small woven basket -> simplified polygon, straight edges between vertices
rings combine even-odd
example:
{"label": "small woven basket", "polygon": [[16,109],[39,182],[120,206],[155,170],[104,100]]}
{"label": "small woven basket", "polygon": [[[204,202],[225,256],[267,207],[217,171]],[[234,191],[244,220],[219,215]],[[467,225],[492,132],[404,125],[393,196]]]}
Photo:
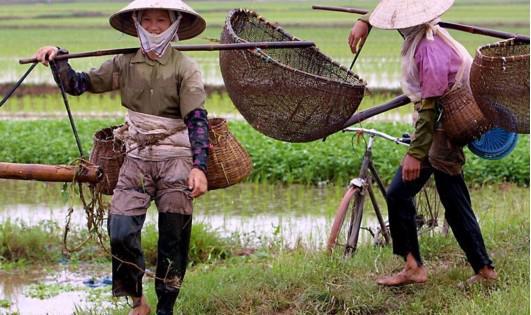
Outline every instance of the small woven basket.
{"label": "small woven basket", "polygon": [[[210,144],[209,153],[209,157],[207,162],[208,172],[207,177],[209,190],[224,188],[240,182],[246,178],[252,171],[252,162],[250,156],[236,139],[229,131],[226,120],[221,118],[213,118],[209,120],[209,140]],[[94,146],[90,158],[91,162],[98,165],[103,169],[104,179],[97,184],[96,189],[104,194],[112,195],[117,183],[120,169],[123,163],[125,154],[125,146],[121,141],[114,138],[113,130],[121,126],[113,126],[101,130],[96,133],[94,137]]]}
{"label": "small woven basket", "polygon": [[487,118],[495,125],[510,131],[521,133],[529,133],[530,129],[529,112],[530,100],[529,94],[530,62],[530,52],[529,43],[524,43],[508,40],[480,47],[477,51],[471,68],[470,83],[473,95],[480,108]]}
{"label": "small woven basket", "polygon": [[478,138],[493,126],[482,113],[474,99],[468,86],[463,86],[451,90],[439,99],[439,103],[442,109],[442,117],[441,119],[442,125],[450,139],[455,143],[461,145],[465,145]]}
{"label": "small woven basket", "polygon": [[226,120],[221,118],[213,118],[209,120],[209,139],[210,145],[208,162],[207,166],[208,170],[207,181],[208,179],[208,189],[211,190],[228,187],[244,180],[252,172],[252,162],[249,155],[228,129]]}
{"label": "small woven basket", "polygon": [[90,155],[90,162],[100,166],[103,170],[104,177],[96,186],[96,191],[100,192],[107,195],[112,195],[117,183],[120,169],[124,159],[125,153],[125,146],[122,141],[114,138],[113,130],[121,126],[112,126],[101,130],[96,133],[93,138],[94,142],[93,148]]}

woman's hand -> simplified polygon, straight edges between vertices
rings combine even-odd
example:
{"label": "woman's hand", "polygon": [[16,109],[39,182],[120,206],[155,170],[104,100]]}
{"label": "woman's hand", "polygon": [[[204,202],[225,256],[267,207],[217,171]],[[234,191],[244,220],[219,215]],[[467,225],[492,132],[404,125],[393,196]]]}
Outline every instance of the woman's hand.
{"label": "woman's hand", "polygon": [[35,58],[44,65],[48,66],[49,61],[52,61],[57,55],[59,50],[57,47],[53,46],[46,46],[39,48],[35,54],[34,53],[33,58]]}
{"label": "woman's hand", "polygon": [[411,181],[415,180],[420,176],[421,162],[412,156],[408,154],[407,153],[403,161],[402,168],[402,177],[403,181]]}
{"label": "woman's hand", "polygon": [[358,20],[353,26],[349,35],[348,42],[349,45],[353,54],[357,52],[357,50],[363,46],[368,35],[369,30],[369,26],[368,23],[361,20]]}
{"label": "woman's hand", "polygon": [[207,180],[204,172],[201,170],[197,168],[193,168],[190,173],[188,179],[188,187],[191,191],[191,196],[194,198],[198,197],[205,193],[207,190]]}

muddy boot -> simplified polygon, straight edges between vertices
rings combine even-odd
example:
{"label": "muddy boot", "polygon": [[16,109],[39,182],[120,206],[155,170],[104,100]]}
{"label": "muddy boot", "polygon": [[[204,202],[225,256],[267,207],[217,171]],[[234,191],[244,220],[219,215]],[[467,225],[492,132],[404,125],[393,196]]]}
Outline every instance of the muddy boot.
{"label": "muddy boot", "polygon": [[158,299],[157,310],[157,314],[162,315],[168,315],[173,314],[173,308],[179,292],[185,274],[188,261],[188,254],[191,232],[192,216],[173,213],[159,213],[158,227],[159,231],[157,265],[155,287]]}

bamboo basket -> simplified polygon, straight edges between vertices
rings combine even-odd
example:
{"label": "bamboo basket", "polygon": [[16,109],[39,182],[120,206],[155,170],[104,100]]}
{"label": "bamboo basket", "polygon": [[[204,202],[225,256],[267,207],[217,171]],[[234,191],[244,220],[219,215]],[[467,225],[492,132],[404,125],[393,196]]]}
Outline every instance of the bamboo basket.
{"label": "bamboo basket", "polygon": [[117,183],[120,169],[123,163],[125,154],[125,146],[122,141],[114,138],[113,130],[121,126],[113,126],[97,131],[93,138],[94,144],[90,156],[90,162],[100,166],[103,171],[103,178],[96,186],[96,191],[100,192],[107,195],[112,195]]}
{"label": "bamboo basket", "polygon": [[529,115],[530,99],[529,95],[530,61],[530,52],[529,43],[524,43],[508,40],[480,47],[477,51],[471,68],[470,83],[474,98],[485,115],[493,124],[506,130],[521,133],[529,133],[530,129]]}
{"label": "bamboo basket", "polygon": [[208,182],[208,189],[211,190],[228,187],[244,180],[252,172],[252,162],[249,155],[228,129],[226,120],[221,118],[213,118],[209,120],[209,139],[210,145],[208,162],[207,166],[208,172],[207,178]]}
{"label": "bamboo basket", "polygon": [[492,125],[479,108],[473,97],[469,87],[463,86],[451,90],[440,98],[439,103],[442,109],[442,114],[441,121],[444,129],[451,140],[455,143],[461,145],[465,145],[478,138],[484,133],[492,127]]}
{"label": "bamboo basket", "polygon": [[[342,129],[344,124],[357,109],[363,97],[366,83],[355,74],[332,60],[314,47],[307,48],[281,49],[228,50],[220,52],[220,68],[228,94],[241,114],[255,129],[269,137],[290,142],[308,142],[325,137]],[[221,35],[221,43],[241,43],[263,41],[291,41],[300,40],[285,31],[278,25],[270,23],[253,11],[238,9],[230,11]]]}

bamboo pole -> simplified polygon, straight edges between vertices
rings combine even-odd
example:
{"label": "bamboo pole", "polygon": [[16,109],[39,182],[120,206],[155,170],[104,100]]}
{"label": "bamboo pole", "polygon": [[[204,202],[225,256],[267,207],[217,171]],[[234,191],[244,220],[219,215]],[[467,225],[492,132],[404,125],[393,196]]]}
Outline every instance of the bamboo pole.
{"label": "bamboo pole", "polygon": [[82,165],[78,166],[64,165],[23,164],[15,163],[6,163],[0,162],[0,178],[20,180],[32,180],[52,182],[73,182],[92,183],[94,184],[100,181],[103,177],[103,173],[100,167],[96,165]]}
{"label": "bamboo pole", "polygon": [[[275,41],[270,42],[255,42],[239,43],[223,44],[201,45],[184,45],[170,46],[174,49],[181,51],[210,51],[233,50],[258,49],[275,49],[298,48],[306,48],[315,46],[315,42],[305,41]],[[95,51],[60,55],[56,56],[54,60],[73,59],[78,58],[93,57],[111,55],[132,53],[136,52],[139,48],[123,48],[121,49],[115,49]],[[36,58],[19,59],[19,64],[25,64],[39,62]]]}
{"label": "bamboo pole", "polygon": [[342,128],[346,128],[374,116],[392,109],[400,107],[406,105],[410,103],[410,99],[405,95],[401,95],[388,102],[378,106],[375,106],[366,110],[354,114],[346,121]]}
{"label": "bamboo pole", "polygon": [[[441,27],[467,32],[473,34],[477,34],[489,36],[497,38],[506,39],[515,38],[516,41],[525,42],[529,43],[530,39],[528,36],[494,30],[475,26],[456,23],[446,22],[442,21],[438,23]],[[318,10],[322,10],[338,12],[344,12],[358,14],[365,14],[369,12],[368,10],[364,9],[343,7],[327,6],[313,5],[312,9]]]}

